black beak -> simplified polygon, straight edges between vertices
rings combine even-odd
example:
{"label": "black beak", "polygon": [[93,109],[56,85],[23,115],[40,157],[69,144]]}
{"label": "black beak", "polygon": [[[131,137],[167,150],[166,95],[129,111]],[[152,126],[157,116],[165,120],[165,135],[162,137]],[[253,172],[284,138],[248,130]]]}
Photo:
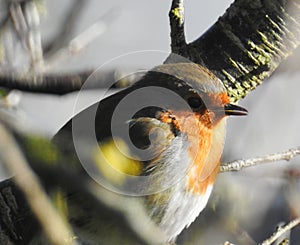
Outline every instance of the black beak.
{"label": "black beak", "polygon": [[224,106],[225,114],[227,115],[244,116],[248,114],[248,112],[245,108],[232,104],[227,104]]}

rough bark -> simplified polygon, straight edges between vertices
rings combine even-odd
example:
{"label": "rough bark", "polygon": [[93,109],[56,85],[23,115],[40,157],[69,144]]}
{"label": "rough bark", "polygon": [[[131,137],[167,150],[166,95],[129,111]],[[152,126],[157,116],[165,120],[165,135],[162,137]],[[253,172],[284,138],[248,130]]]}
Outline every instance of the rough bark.
{"label": "rough bark", "polygon": [[[254,89],[273,73],[273,72],[284,59],[290,55],[299,44],[300,40],[300,2],[295,0],[282,0],[278,1],[270,0],[236,0],[209,30],[196,40],[188,44],[181,43],[173,46],[171,51],[206,67],[222,80],[232,101],[237,101],[246,96],[250,91]],[[180,26],[179,18],[172,17],[171,21],[178,20],[172,25],[177,25],[177,28],[174,27],[170,30],[176,30],[177,34],[171,33],[172,39],[182,39],[183,29]],[[171,57],[165,62],[174,62]],[[174,11],[169,13],[179,13]]]}

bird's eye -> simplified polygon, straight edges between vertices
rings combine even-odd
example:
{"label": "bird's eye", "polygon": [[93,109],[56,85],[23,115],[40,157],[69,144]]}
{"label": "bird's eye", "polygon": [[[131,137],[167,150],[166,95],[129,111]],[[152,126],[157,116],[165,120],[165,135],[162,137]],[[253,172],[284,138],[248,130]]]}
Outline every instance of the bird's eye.
{"label": "bird's eye", "polygon": [[203,100],[202,102],[201,98],[197,97],[189,97],[187,101],[189,105],[192,109],[198,109],[203,106]]}

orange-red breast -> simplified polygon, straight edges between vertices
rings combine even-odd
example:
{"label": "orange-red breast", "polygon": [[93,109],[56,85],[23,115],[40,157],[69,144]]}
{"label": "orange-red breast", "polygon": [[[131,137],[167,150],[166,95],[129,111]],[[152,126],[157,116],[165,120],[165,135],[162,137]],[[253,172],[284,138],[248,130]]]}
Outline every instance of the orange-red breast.
{"label": "orange-red breast", "polygon": [[[134,85],[111,96],[91,106],[75,116],[73,124],[69,122],[55,137],[55,141],[61,141],[67,151],[76,149],[79,159],[89,173],[95,178],[99,175],[99,183],[112,190],[125,194],[138,196],[143,202],[150,217],[163,231],[167,236],[169,241],[175,240],[182,230],[193,222],[206,205],[212,190],[219,167],[225,136],[226,117],[230,115],[246,115],[247,111],[241,107],[229,103],[229,99],[222,82],[206,69],[196,64],[190,63],[163,64],[150,71]],[[103,156],[98,158],[98,164],[94,165],[95,158],[89,156],[94,155],[94,142],[98,143]],[[115,149],[129,155],[124,157],[119,157]],[[103,167],[102,160],[108,162],[109,167]],[[73,140],[70,144],[70,135],[73,130]],[[120,178],[119,173],[124,171],[124,176]]]}

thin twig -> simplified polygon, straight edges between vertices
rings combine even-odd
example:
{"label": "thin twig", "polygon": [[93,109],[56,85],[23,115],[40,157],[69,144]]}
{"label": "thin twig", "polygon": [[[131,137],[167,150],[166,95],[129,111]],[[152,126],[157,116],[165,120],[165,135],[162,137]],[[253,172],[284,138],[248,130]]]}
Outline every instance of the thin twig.
{"label": "thin twig", "polygon": [[112,9],[107,12],[91,25],[82,32],[79,34],[68,43],[65,47],[60,47],[62,48],[58,50],[54,54],[50,56],[45,58],[45,63],[48,70],[54,65],[58,63],[59,61],[67,58],[82,51],[83,49],[106,31],[110,23],[117,15],[116,9]]}
{"label": "thin twig", "polygon": [[51,244],[57,245],[66,244],[76,244],[74,241],[75,237],[74,235],[67,225],[61,218],[58,213],[52,205],[50,201],[40,185],[36,176],[29,167],[23,155],[14,139],[4,126],[0,124],[0,139],[1,137],[0,146],[1,158],[3,162],[10,171],[15,174],[14,180],[18,186],[23,192],[33,212],[34,212]]}
{"label": "thin twig", "polygon": [[12,25],[11,30],[17,34],[19,43],[21,42],[24,49],[24,53],[30,57],[30,70],[28,70],[34,74],[43,72],[43,54],[41,41],[40,24],[40,14],[37,6],[40,2],[30,0],[22,3],[14,2],[9,5],[9,9],[10,17]]}
{"label": "thin twig", "polygon": [[41,73],[43,70],[43,66],[44,62],[43,58],[43,54],[41,38],[40,27],[40,15],[38,10],[37,3],[33,1],[30,1],[24,5],[24,13],[27,25],[28,30],[26,34],[28,50],[29,50],[31,59],[31,68],[33,73]]}
{"label": "thin twig", "polygon": [[282,160],[284,160],[288,161],[295,157],[295,156],[300,155],[300,147],[296,147],[298,148],[290,149],[288,150],[283,152],[271,154],[255,158],[243,160],[238,160],[231,162],[227,163],[223,163],[220,167],[220,172],[224,172],[237,171],[241,170],[243,168],[250,167],[266,163],[274,162]]}
{"label": "thin twig", "polygon": [[293,220],[286,225],[282,227],[280,227],[267,239],[261,243],[259,244],[262,245],[269,245],[276,241],[278,238],[288,231],[292,229],[296,226],[300,224],[300,218],[298,218]]}
{"label": "thin twig", "polygon": [[16,32],[19,36],[19,37],[22,41],[24,45],[26,44],[26,40],[25,35],[28,29],[23,11],[22,10],[20,3],[14,3],[10,5],[10,14],[13,25]]}
{"label": "thin twig", "polygon": [[44,55],[46,56],[54,53],[61,48],[67,44],[70,38],[70,35],[74,32],[77,22],[78,21],[76,21],[81,14],[85,8],[86,3],[87,5],[87,1],[81,0],[77,0],[72,2],[70,8],[64,16],[64,20],[60,22],[63,23],[55,36],[49,43],[45,45],[44,50]]}

